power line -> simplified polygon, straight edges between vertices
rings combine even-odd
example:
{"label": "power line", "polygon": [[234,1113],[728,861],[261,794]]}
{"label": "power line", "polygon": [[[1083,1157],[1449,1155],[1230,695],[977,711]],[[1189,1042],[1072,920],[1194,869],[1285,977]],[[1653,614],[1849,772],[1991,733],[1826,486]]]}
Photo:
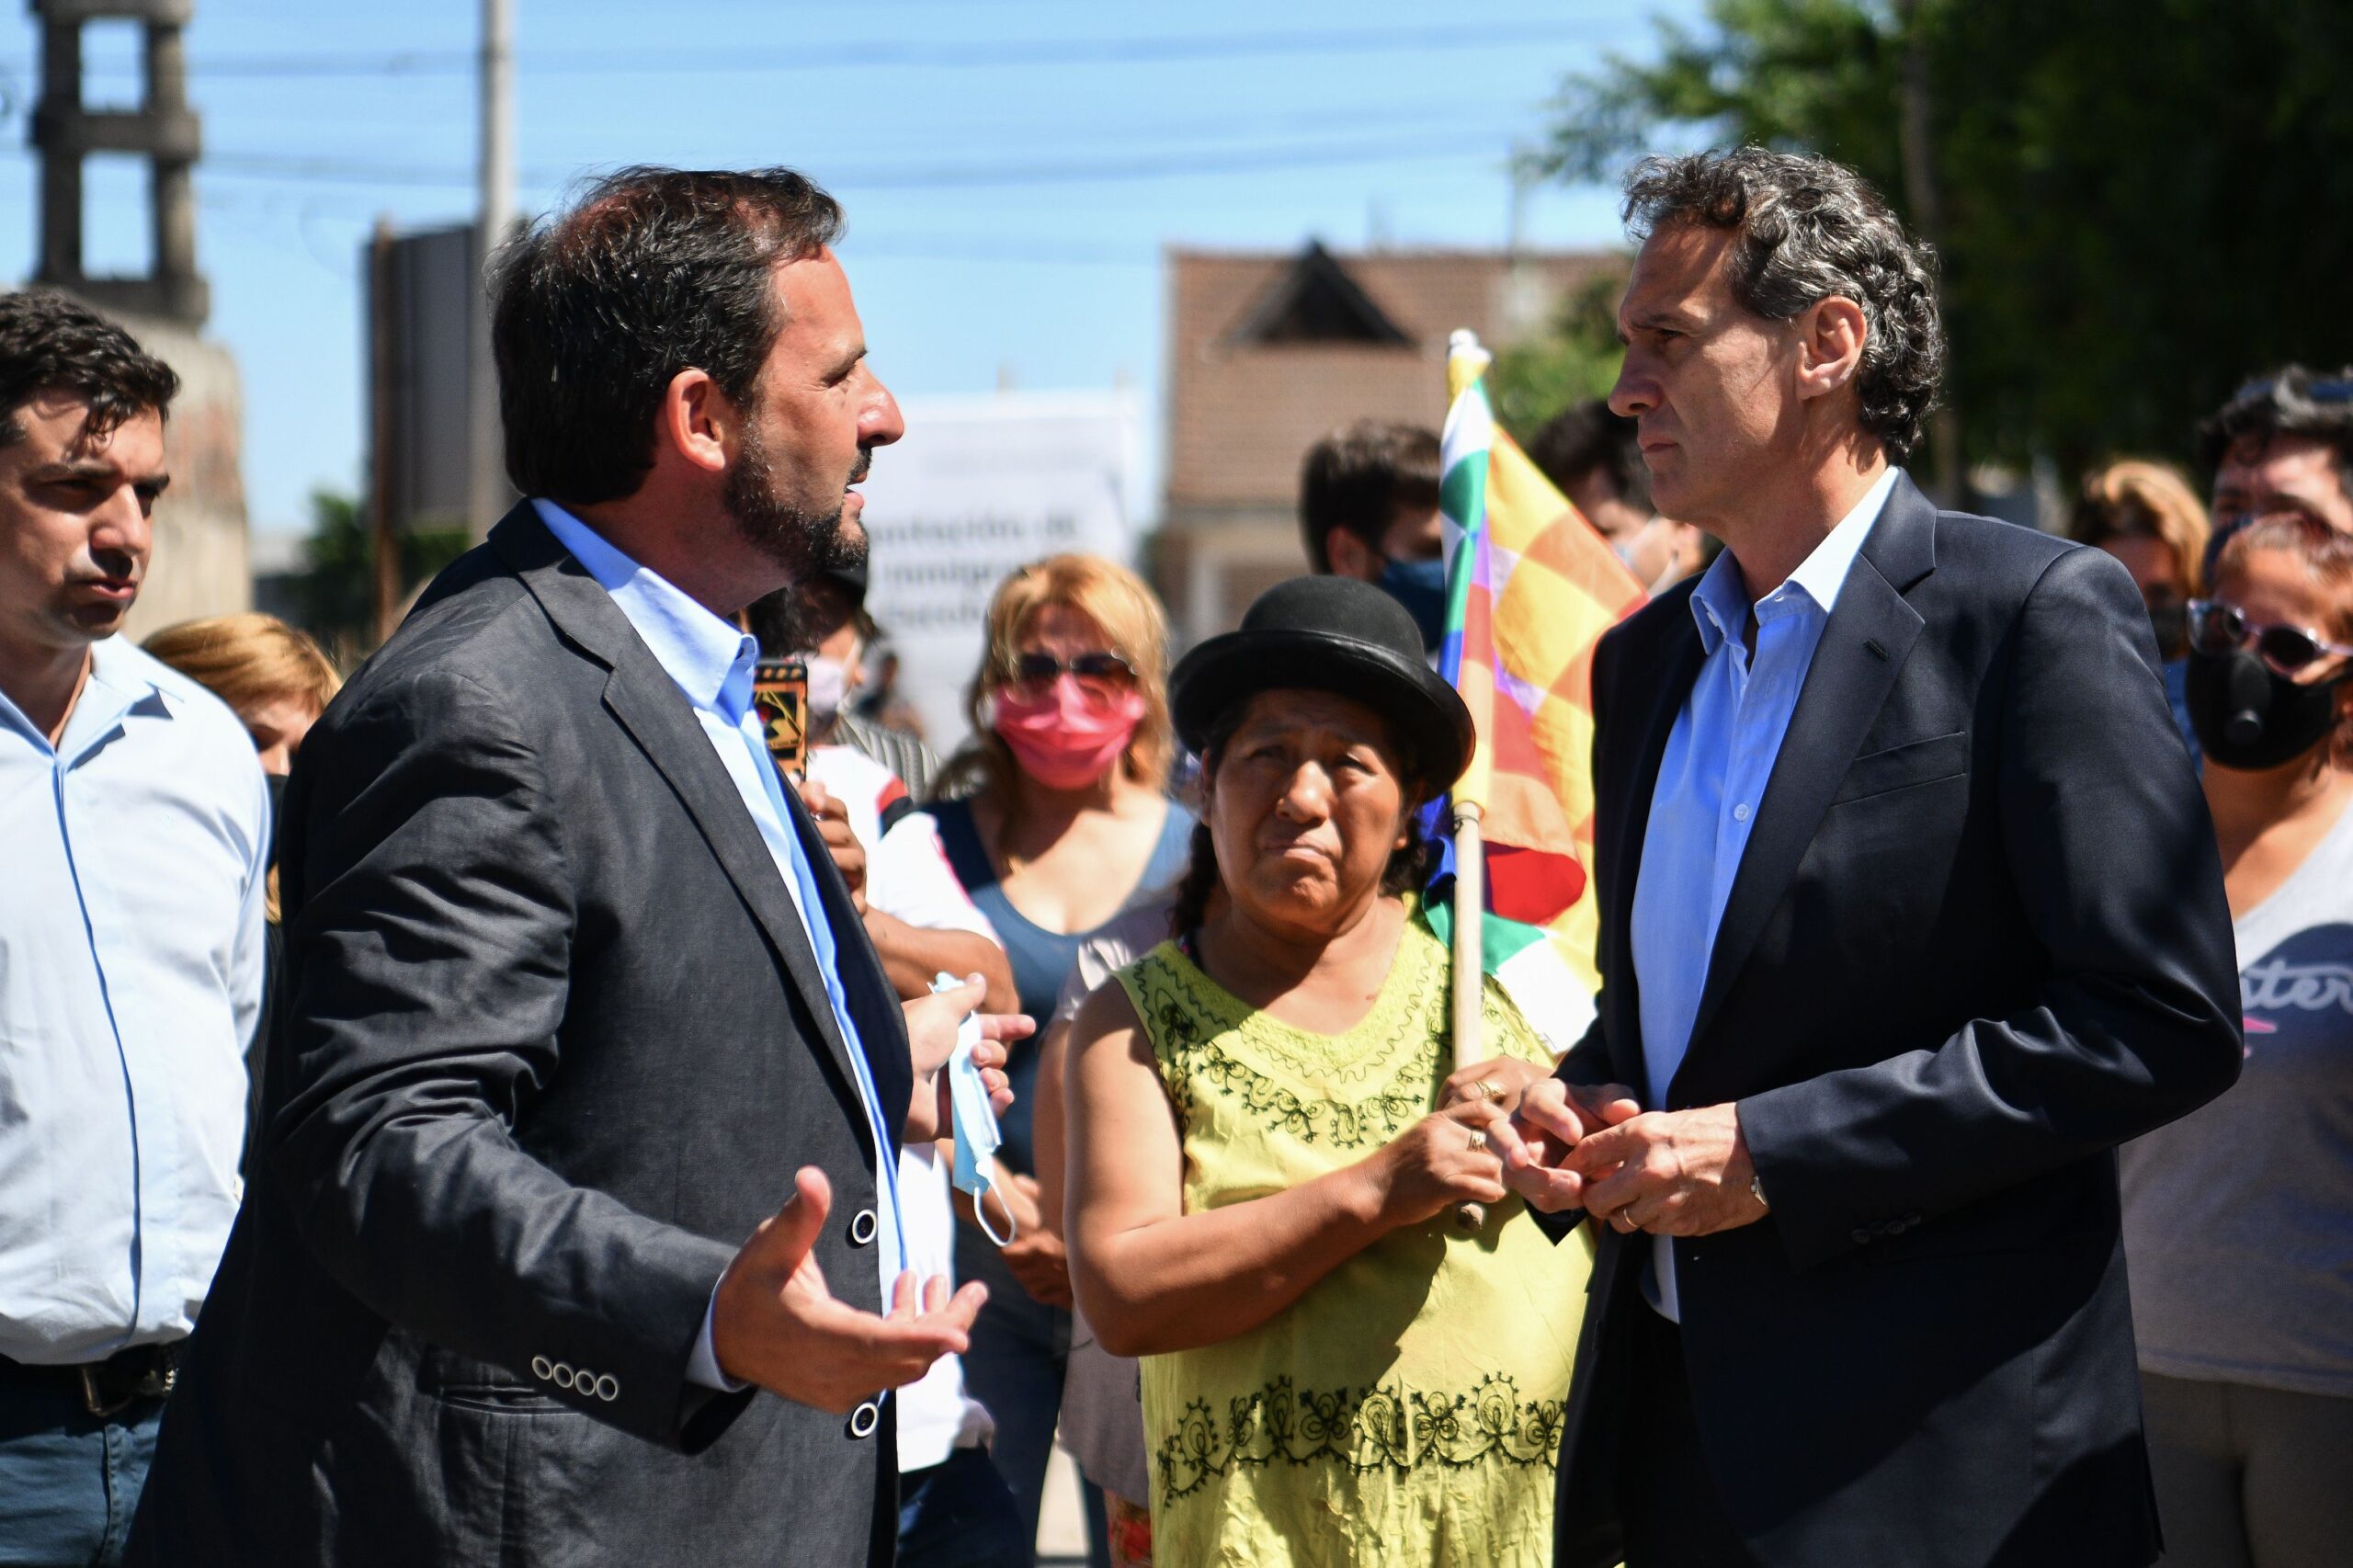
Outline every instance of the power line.
{"label": "power line", "polygon": [[[1329,31],[1292,31],[1124,39],[814,43],[713,51],[701,49],[558,49],[517,51],[517,69],[528,75],[769,73],[851,67],[999,68],[1013,66],[1182,62],[1254,57],[1345,55],[1401,51],[1453,52],[1508,49],[1617,36],[1614,24],[1589,19],[1582,22]],[[464,49],[208,56],[190,62],[195,79],[460,75],[474,70],[474,51]],[[0,70],[31,71],[29,61],[0,62]]]}
{"label": "power line", "polygon": [[[1023,163],[999,159],[948,164],[829,164],[813,169],[830,187],[877,189],[928,189],[1131,180],[1385,161],[1423,161],[1506,151],[1509,133],[1484,130],[1470,133],[1385,137],[1346,142],[1147,153],[1112,157]],[[458,165],[442,166],[253,153],[210,153],[199,167],[207,176],[315,184],[463,188],[472,186],[472,173]],[[537,190],[554,190],[599,165],[561,168],[543,165],[526,171],[526,181]]]}

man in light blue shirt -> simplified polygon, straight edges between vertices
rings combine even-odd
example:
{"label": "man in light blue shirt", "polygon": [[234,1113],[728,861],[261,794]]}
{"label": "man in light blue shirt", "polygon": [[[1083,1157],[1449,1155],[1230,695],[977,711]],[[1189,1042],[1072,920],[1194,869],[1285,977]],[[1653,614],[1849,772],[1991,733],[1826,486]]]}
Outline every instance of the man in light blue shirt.
{"label": "man in light blue shirt", "polygon": [[[883,1118],[851,1012],[840,993],[837,963],[832,960],[834,935],[812,910],[818,898],[807,858],[800,853],[788,824],[790,816],[752,698],[756,641],[623,553],[561,506],[542,498],[532,503],[542,521],[609,595],[685,697],[768,850],[826,976],[836,1017],[849,1039],[858,1092],[881,1149],[896,1149],[899,1140],[894,1119]],[[881,1298],[887,1301],[907,1261],[892,1163],[884,1161],[877,1188],[877,1265]],[[708,1317],[689,1366],[689,1378],[711,1388],[741,1388],[717,1366]]]}
{"label": "man in light blue shirt", "polygon": [[1855,172],[1824,159],[1751,147],[1643,161],[1629,175],[1627,213],[1643,240],[1619,314],[1626,353],[1611,407],[1634,419],[1660,509],[1724,540],[1721,559],[1606,635],[1592,663],[1600,988],[1597,1023],[1498,1136],[1517,1187],[1557,1238],[1578,1210],[1599,1234],[1561,1454],[1555,1560],[1568,1568],[1872,1562],[1938,1568],[2040,1562],[2140,1568],[2158,1556],[2117,1215],[2116,1146],[2221,1093],[2241,1061],[2228,913],[2210,822],[2164,702],[2144,607],[2113,558],[1995,520],[1939,509],[1904,476],[1943,362],[1931,260]]}
{"label": "man in light blue shirt", "polygon": [[[1705,661],[1667,740],[1651,807],[1631,927],[1650,1104],[1660,1104],[1687,1051],[1720,923],[1755,820],[1823,631],[1855,559],[1902,471],[1890,464],[1790,576],[1751,605],[1739,560],[1729,551],[1720,554],[1690,597]],[[1671,1236],[1652,1237],[1652,1272],[1644,1294],[1665,1316],[1677,1319]]]}
{"label": "man in light blue shirt", "polygon": [[[526,500],[441,577],[311,730],[288,787],[281,892],[288,930],[252,1179],[168,1414],[126,1556],[137,1562],[474,1563],[513,1552],[662,1568],[821,1567],[887,1557],[898,1502],[892,1390],[964,1346],[984,1290],[905,1273],[895,1153],[941,1132],[941,1073],[980,986],[903,1002],[861,926],[854,885],[829,862],[823,830],[783,785],[751,712],[752,648],[735,620],[745,606],[834,559],[872,451],[901,433],[834,251],[839,207],[797,173],[624,169],[517,238],[498,265],[494,318],[509,475]],[[1002,1041],[1028,1025],[984,1017],[970,1060],[1002,1097]]]}
{"label": "man in light blue shirt", "polygon": [[268,823],[267,789],[249,737],[222,702],[116,634],[145,575],[152,538],[149,512],[166,483],[163,421],[177,379],[109,323],[60,295],[27,292],[0,299],[0,843],[7,846],[0,901],[0,1560],[110,1562],[120,1551],[179,1351],[201,1308],[237,1207],[246,1086],[244,1054],[260,1009]]}

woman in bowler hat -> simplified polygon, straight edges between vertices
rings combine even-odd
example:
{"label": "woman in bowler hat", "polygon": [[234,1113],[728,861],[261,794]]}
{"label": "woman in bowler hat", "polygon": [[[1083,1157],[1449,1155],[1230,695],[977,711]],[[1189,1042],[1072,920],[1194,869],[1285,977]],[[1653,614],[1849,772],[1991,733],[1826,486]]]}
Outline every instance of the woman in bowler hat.
{"label": "woman in bowler hat", "polygon": [[[1455,1062],[1449,1026],[1449,959],[1416,897],[1427,867],[1415,813],[1457,778],[1472,744],[1472,721],[1457,694],[1427,668],[1412,618],[1377,589],[1349,579],[1319,576],[1280,583],[1254,603],[1238,631],[1207,641],[1178,664],[1170,686],[1176,728],[1201,760],[1204,809],[1169,938],[1093,994],[1074,1023],[1069,1068],[1071,1261],[1078,1297],[1107,1349],[1141,1357],[1156,1562],[1550,1563],[1555,1455],[1574,1345],[1556,1309],[1581,1290],[1588,1256],[1583,1242],[1554,1248],[1506,1191],[1487,1131],[1551,1062],[1536,1033],[1489,981],[1482,1012],[1488,1061]],[[1453,1221],[1465,1201],[1489,1206],[1485,1226],[1466,1233]]]}

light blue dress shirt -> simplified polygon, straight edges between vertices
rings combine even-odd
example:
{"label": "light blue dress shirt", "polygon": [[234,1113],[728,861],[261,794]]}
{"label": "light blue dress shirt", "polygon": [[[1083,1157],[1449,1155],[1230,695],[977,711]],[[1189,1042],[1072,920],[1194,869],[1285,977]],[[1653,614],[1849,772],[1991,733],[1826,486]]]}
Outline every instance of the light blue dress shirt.
{"label": "light blue dress shirt", "polygon": [[[863,1046],[838,977],[835,937],[824,920],[813,873],[790,825],[790,812],[753,701],[754,667],[758,655],[756,641],[620,551],[554,502],[536,498],[534,507],[557,539],[608,594],[684,695],[767,846],[813,945],[853,1066],[857,1088],[878,1149],[878,1267],[885,1306],[906,1258],[896,1193],[897,1119],[882,1117]],[[710,1352],[709,1318],[688,1370],[694,1381],[714,1387],[727,1386]]]}
{"label": "light blue dress shirt", "polygon": [[[1669,733],[1653,795],[1630,923],[1646,1078],[1644,1106],[1660,1109],[1688,1049],[1722,918],[1755,821],[1818,643],[1850,570],[1901,471],[1891,466],[1786,581],[1755,603],[1756,647],[1752,657],[1745,640],[1751,607],[1738,561],[1728,549],[1708,569],[1689,599],[1704,654],[1703,664]],[[1653,1271],[1644,1287],[1660,1312],[1679,1323],[1670,1237],[1654,1238]]]}
{"label": "light blue dress shirt", "polygon": [[0,694],[0,1354],[28,1364],[69,1364],[100,1359],[128,1346],[169,1342],[189,1333],[209,1289],[238,1203],[247,1081],[244,1054],[261,1009],[269,820],[267,785],[244,727],[218,698],[120,638],[96,644],[89,676],[56,745]]}

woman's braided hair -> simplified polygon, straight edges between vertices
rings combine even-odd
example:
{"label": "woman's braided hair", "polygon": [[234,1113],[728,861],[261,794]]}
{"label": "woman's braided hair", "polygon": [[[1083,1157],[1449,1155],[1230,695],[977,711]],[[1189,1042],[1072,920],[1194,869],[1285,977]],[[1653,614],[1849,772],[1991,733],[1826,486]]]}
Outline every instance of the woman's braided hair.
{"label": "woman's braided hair", "polygon": [[[1222,880],[1206,809],[1192,831],[1188,866],[1177,885],[1170,914],[1170,936],[1181,939],[1203,925],[1210,899]],[[1435,858],[1435,846],[1422,834],[1418,811],[1405,817],[1406,844],[1392,853],[1383,873],[1381,891],[1386,895],[1395,895],[1426,883]],[[1253,693],[1239,698],[1217,714],[1206,729],[1199,755],[1204,801],[1224,751],[1246,712]],[[1421,750],[1411,738],[1392,732],[1390,748],[1397,760],[1399,776],[1410,790],[1431,788]]]}

